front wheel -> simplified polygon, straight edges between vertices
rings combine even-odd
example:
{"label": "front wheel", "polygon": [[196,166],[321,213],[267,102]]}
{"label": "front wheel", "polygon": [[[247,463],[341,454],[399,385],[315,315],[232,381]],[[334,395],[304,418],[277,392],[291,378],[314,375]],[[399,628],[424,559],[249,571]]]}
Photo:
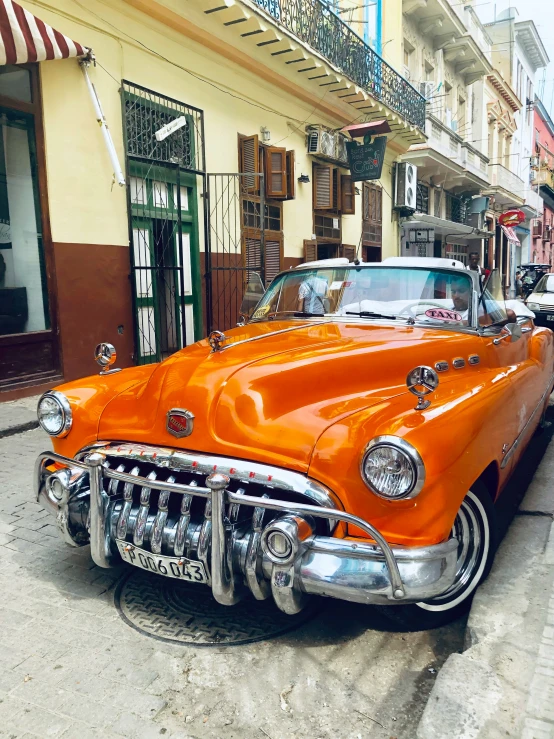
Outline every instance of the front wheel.
{"label": "front wheel", "polygon": [[428,600],[405,606],[387,607],[388,615],[403,625],[407,630],[420,630],[438,627],[454,620],[469,610],[476,587],[487,577],[493,562],[497,545],[497,525],[494,505],[486,489],[477,482],[467,494],[460,507],[452,529],[452,535],[458,539],[458,554],[455,580],[449,589],[440,595]]}

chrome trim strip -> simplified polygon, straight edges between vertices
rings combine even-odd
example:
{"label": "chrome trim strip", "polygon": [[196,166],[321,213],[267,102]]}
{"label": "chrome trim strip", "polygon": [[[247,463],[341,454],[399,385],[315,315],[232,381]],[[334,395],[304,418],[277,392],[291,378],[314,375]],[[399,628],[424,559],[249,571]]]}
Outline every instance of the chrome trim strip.
{"label": "chrome trim strip", "polygon": [[534,410],[520,433],[504,457],[501,464],[501,469],[505,468],[514,452],[516,451],[520,444],[522,439],[537,413],[546,400],[546,396],[551,393],[554,380],[554,374],[553,374],[541,399]]}
{"label": "chrome trim strip", "polygon": [[[319,320],[308,324],[303,324],[299,326],[295,326],[271,332],[258,336],[256,336],[245,339],[223,346],[219,349],[219,353],[226,351],[242,344],[249,343],[270,337],[293,331],[309,328],[318,325],[323,325],[329,322],[328,320],[323,321]],[[257,321],[252,322],[257,324]]]}
{"label": "chrome trim strip", "polygon": [[[300,473],[260,463],[244,460],[210,455],[190,451],[125,442],[120,444],[106,440],[101,449],[102,453],[108,456],[121,458],[122,463],[125,459],[131,461],[144,462],[173,471],[186,471],[205,477],[214,472],[221,473],[242,483],[258,483],[270,489],[280,489],[298,493],[313,500],[317,505],[328,508],[343,508],[331,490]],[[157,481],[153,488],[175,492],[186,492],[209,497],[209,490],[205,488],[178,486]],[[96,444],[94,447],[86,447],[75,456],[79,459],[92,451],[101,450]],[[105,471],[108,476],[127,481],[131,479],[129,475],[116,473]],[[88,468],[83,462],[75,462],[76,466],[82,465],[84,470]],[[52,460],[57,455],[52,454]]]}

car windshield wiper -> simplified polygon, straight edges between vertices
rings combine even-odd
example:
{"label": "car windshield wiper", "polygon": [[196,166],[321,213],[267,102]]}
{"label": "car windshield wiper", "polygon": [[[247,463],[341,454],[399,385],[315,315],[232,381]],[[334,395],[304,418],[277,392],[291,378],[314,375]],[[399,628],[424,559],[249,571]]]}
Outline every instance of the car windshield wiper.
{"label": "car windshield wiper", "polygon": [[397,317],[389,314],[389,315],[372,312],[367,311],[355,312],[346,311],[345,314],[348,315],[353,315],[366,318],[383,318],[387,319],[396,320]]}

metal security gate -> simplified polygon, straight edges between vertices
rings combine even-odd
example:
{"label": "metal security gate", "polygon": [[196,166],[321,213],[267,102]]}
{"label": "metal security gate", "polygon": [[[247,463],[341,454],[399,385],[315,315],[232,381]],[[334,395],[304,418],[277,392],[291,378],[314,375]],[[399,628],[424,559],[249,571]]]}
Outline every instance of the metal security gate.
{"label": "metal security gate", "polygon": [[141,364],[159,361],[202,336],[202,283],[200,278],[198,195],[203,189],[204,151],[203,116],[201,111],[124,80],[122,97],[125,132],[131,250],[131,275],[134,305],[136,361]]}
{"label": "metal security gate", "polygon": [[[265,219],[262,215],[266,209],[264,198],[264,175],[259,173],[234,173],[230,174],[207,174],[206,205],[206,298],[208,330],[225,330],[236,326],[240,318],[240,309],[249,279],[255,272],[265,283],[268,266],[265,257]],[[245,195],[254,180],[260,193],[258,200],[252,203]]]}

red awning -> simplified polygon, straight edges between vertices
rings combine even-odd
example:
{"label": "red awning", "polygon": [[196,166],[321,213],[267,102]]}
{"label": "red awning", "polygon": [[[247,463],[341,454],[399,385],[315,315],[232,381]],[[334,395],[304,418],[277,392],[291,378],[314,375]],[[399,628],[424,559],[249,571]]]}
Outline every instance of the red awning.
{"label": "red awning", "polygon": [[87,48],[73,41],[63,34],[57,31],[11,0],[0,0],[0,65],[17,64],[82,56],[88,53]]}
{"label": "red awning", "polygon": [[507,237],[508,241],[512,242],[518,245],[521,243],[513,227],[506,226],[500,225],[501,228]]}

